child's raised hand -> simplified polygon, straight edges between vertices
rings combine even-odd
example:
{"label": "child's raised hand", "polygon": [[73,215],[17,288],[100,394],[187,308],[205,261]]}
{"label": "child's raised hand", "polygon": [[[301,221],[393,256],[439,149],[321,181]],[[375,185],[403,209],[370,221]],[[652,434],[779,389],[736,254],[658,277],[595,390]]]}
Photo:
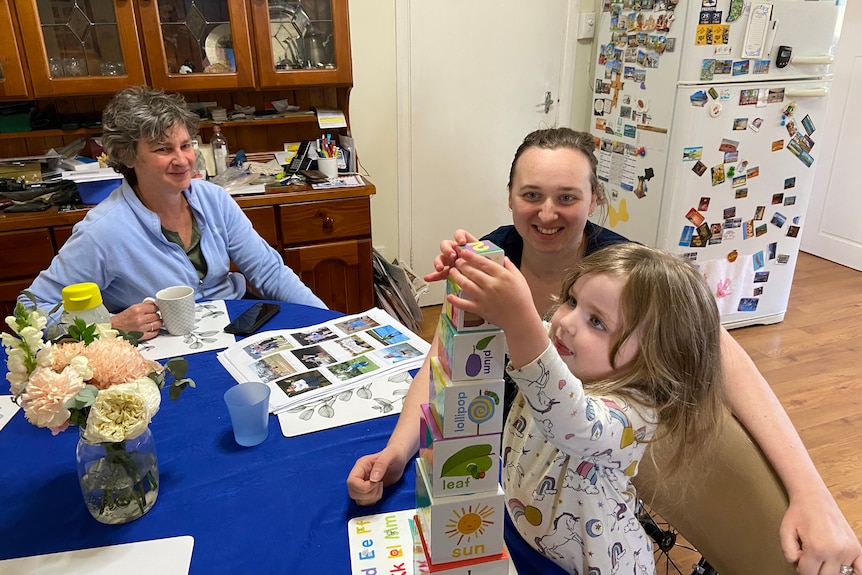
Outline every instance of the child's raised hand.
{"label": "child's raised hand", "polygon": [[530,289],[525,278],[514,264],[506,257],[503,265],[466,250],[462,250],[449,272],[449,276],[461,287],[463,297],[448,295],[447,300],[457,307],[477,314],[505,330],[510,326],[515,326],[531,317],[537,316]]}
{"label": "child's raised hand", "polygon": [[442,280],[447,278],[449,269],[453,266],[459,255],[459,251],[458,247],[477,240],[474,236],[465,230],[461,229],[457,229],[452,240],[441,240],[440,247],[441,254],[436,257],[434,261],[434,267],[436,271],[426,275],[423,279],[427,282],[432,282]]}

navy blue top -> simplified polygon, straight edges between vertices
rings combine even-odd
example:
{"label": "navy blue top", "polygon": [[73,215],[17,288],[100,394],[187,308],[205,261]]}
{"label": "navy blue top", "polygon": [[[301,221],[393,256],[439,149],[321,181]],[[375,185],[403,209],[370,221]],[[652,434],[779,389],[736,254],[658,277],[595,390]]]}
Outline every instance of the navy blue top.
{"label": "navy blue top", "polygon": [[[523,239],[512,225],[505,225],[482,237],[481,240],[488,240],[504,250],[505,254],[516,267],[520,268],[524,244]],[[588,255],[604,247],[615,244],[631,242],[627,238],[594,223],[587,221],[585,229],[585,234],[587,242],[585,255]],[[505,418],[518,392],[517,386],[504,369],[505,390],[504,409]]]}

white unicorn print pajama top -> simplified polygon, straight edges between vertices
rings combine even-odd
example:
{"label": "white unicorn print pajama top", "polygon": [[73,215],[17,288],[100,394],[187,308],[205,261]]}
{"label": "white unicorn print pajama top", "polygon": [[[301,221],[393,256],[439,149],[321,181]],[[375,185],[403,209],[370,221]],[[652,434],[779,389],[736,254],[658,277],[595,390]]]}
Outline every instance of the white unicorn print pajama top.
{"label": "white unicorn print pajama top", "polygon": [[587,396],[580,380],[574,377],[549,341],[549,346],[536,360],[520,369],[507,368],[508,373],[517,384],[520,391],[508,416],[503,433],[503,461],[502,480],[508,512],[519,532],[529,545],[574,575],[647,575],[655,573],[651,542],[636,519],[636,496],[631,480],[655,430],[653,411],[619,398]]}

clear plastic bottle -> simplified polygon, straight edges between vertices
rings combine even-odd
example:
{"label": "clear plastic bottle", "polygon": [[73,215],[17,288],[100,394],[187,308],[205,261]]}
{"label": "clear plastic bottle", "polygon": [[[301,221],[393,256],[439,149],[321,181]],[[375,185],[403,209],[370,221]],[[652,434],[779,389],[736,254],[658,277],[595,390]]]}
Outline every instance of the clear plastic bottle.
{"label": "clear plastic bottle", "polygon": [[220,125],[216,124],[213,128],[213,135],[210,141],[212,147],[216,170],[216,175],[221,175],[228,169],[228,143],[221,131]]}
{"label": "clear plastic bottle", "polygon": [[87,324],[111,324],[111,315],[103,304],[101,293],[97,284],[89,282],[67,285],[61,292],[64,310],[61,315],[60,324],[67,332],[69,326],[74,324],[76,318],[83,320]]}

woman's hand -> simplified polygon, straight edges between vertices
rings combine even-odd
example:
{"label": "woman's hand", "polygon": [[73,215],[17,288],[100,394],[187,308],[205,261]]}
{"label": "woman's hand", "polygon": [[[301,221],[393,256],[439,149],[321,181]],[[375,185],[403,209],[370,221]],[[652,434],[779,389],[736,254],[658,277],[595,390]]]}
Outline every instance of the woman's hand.
{"label": "woman's hand", "polygon": [[434,266],[436,271],[426,275],[423,279],[427,282],[432,282],[442,280],[447,278],[449,269],[454,265],[459,255],[459,251],[458,247],[478,240],[475,237],[464,229],[457,229],[452,240],[441,240],[440,247],[441,254],[436,257],[434,261]]}
{"label": "woman's hand", "polygon": [[140,341],[151,339],[158,335],[162,322],[158,312],[158,308],[154,302],[149,299],[141,303],[133,305],[121,312],[112,316],[111,324],[113,329],[117,329],[129,332],[134,331],[143,332],[144,335],[140,338]]}
{"label": "woman's hand", "polygon": [[366,506],[375,504],[382,498],[383,488],[392,484],[399,480],[403,474],[406,463],[395,448],[388,447],[377,453],[364,456],[358,459],[348,475],[347,484],[349,496],[359,505]]}
{"label": "woman's hand", "polygon": [[852,566],[857,574],[862,574],[862,546],[829,492],[814,491],[790,498],[790,504],[781,523],[780,532],[782,547],[787,560],[796,565],[797,571],[801,575],[816,575],[826,573],[838,575],[842,566]]}

